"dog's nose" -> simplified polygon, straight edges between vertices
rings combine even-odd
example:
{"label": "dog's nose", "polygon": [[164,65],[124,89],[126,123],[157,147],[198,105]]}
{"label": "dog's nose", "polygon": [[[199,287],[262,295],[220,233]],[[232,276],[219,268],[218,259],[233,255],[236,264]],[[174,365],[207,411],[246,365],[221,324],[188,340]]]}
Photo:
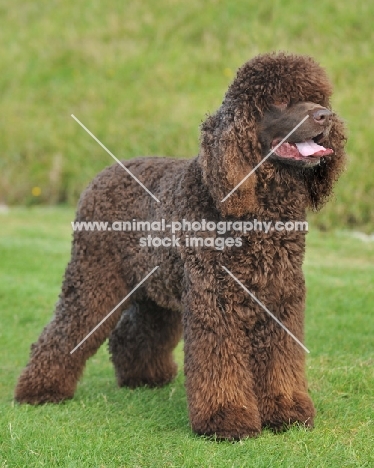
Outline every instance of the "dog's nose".
{"label": "dog's nose", "polygon": [[331,111],[325,108],[320,108],[320,109],[312,111],[312,116],[315,122],[321,125],[327,125],[329,122],[330,117],[333,113]]}

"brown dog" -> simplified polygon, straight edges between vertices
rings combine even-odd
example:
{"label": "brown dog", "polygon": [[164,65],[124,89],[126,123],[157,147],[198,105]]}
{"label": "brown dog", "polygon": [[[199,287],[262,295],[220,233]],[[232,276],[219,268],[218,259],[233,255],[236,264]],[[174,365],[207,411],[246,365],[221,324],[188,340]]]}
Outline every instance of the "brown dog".
{"label": "brown dog", "polygon": [[[312,427],[315,410],[308,394],[304,368],[304,350],[235,279],[241,282],[299,341],[303,341],[305,289],[302,267],[305,244],[305,231],[238,232],[232,223],[255,219],[274,222],[305,221],[307,208],[319,208],[327,198],[343,166],[345,137],[342,123],[330,108],[331,87],[324,71],[311,58],[284,54],[270,54],[256,57],[241,68],[227,92],[221,107],[202,124],[201,148],[197,159],[173,160],[165,158],[141,158],[125,162],[127,168],[159,199],[159,204],[118,165],[107,168],[98,175],[82,195],[77,212],[77,221],[153,220],[231,222],[230,227],[223,235],[209,232],[180,232],[180,243],[169,247],[155,247],[144,242],[144,233],[135,231],[75,231],[70,264],[69,263],[54,317],[33,346],[30,361],[20,377],[15,396],[17,401],[34,404],[60,401],[72,397],[86,361],[108,337],[112,358],[119,386],[164,385],[177,374],[172,352],[182,335],[182,322],[185,342],[185,373],[191,427],[198,433],[233,439],[257,435],[265,425],[277,430],[296,422]],[[122,315],[119,307],[75,352],[71,352],[114,307],[156,266],[160,267],[126,301]],[[204,239],[203,246],[195,248],[187,241],[197,233]],[[225,248],[216,249],[214,242],[223,240]],[[213,247],[206,241],[207,236],[213,237]],[[170,232],[160,232],[164,241]]]}

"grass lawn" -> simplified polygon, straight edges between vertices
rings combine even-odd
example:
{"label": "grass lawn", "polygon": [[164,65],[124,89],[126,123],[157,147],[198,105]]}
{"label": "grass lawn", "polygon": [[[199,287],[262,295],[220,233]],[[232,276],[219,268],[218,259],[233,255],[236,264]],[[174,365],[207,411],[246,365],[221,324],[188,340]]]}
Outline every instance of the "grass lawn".
{"label": "grass lawn", "polygon": [[194,435],[189,428],[182,367],[183,357],[181,344],[175,354],[181,368],[177,380],[162,389],[118,389],[105,345],[90,361],[73,400],[57,406],[49,405],[36,407],[15,405],[12,398],[16,379],[27,360],[30,344],[35,340],[50,317],[59,291],[62,275],[69,256],[71,231],[70,223],[74,215],[72,209],[56,208],[12,209],[8,214],[0,213],[0,308],[1,312],[0,335],[0,467],[179,467],[324,467],[374,467],[374,346],[373,342],[374,322],[374,243],[364,242],[344,232],[323,233],[310,229],[305,270],[308,288],[306,323],[306,343],[311,352],[307,359],[310,391],[318,412],[315,429],[309,432],[297,427],[278,435],[266,431],[258,438],[234,443],[224,442],[216,443]]}

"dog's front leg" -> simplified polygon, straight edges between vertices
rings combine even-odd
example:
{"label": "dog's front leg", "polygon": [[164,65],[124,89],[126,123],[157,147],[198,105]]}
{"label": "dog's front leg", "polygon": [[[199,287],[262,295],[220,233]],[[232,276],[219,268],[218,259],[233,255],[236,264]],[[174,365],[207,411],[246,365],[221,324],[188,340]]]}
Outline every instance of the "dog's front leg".
{"label": "dog's front leg", "polygon": [[185,375],[190,419],[193,430],[199,434],[215,436],[220,439],[238,439],[257,435],[261,429],[261,421],[258,408],[258,403],[253,388],[253,379],[249,364],[249,343],[244,328],[235,312],[235,307],[226,300],[224,308],[220,302],[219,288],[212,276],[205,272],[197,275],[196,270],[188,282],[188,287],[184,296]]}

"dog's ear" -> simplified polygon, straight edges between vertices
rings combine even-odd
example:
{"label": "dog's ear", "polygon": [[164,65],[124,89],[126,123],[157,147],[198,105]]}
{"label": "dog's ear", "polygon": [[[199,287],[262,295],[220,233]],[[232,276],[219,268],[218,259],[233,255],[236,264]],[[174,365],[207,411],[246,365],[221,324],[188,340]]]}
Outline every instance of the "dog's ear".
{"label": "dog's ear", "polygon": [[344,169],[346,158],[344,148],[347,138],[344,123],[334,114],[332,118],[333,120],[329,135],[328,141],[323,145],[334,150],[334,154],[328,157],[322,159],[320,164],[311,169],[312,174],[305,172],[305,183],[307,187],[309,196],[309,207],[316,211],[320,209],[326,202],[332,192],[335,183]]}
{"label": "dog's ear", "polygon": [[[229,116],[220,109],[216,114],[209,116],[202,126],[200,153],[198,159],[203,175],[203,179],[208,188],[218,210],[223,216],[241,217],[255,212],[256,202],[255,188],[257,180],[255,173],[250,175],[231,195],[226,197],[253,169],[253,162],[250,157],[254,141],[254,137],[257,133],[252,122],[242,122],[242,116]],[[241,144],[243,140],[247,141],[246,146]]]}

